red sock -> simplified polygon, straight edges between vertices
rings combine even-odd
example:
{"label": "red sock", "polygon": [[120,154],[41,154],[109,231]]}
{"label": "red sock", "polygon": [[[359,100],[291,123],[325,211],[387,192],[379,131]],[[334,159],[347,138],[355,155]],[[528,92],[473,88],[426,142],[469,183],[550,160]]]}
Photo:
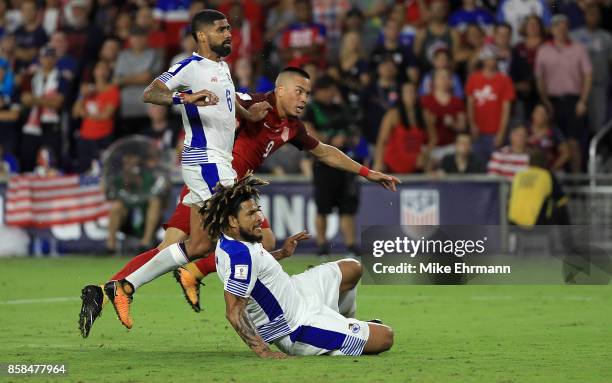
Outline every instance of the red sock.
{"label": "red sock", "polygon": [[196,266],[201,272],[204,276],[204,277],[208,275],[210,273],[216,272],[216,264],[214,252],[211,252],[208,257],[199,259],[198,260],[194,262]]}
{"label": "red sock", "polygon": [[159,253],[159,249],[153,248],[132,258],[118,273],[113,276],[110,280],[119,280],[123,279],[132,273],[146,263],[156,255]]}

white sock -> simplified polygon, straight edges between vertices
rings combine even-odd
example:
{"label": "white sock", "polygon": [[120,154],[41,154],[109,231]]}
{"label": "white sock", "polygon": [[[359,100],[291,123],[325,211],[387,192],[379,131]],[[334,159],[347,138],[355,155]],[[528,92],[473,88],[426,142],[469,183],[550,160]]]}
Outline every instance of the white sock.
{"label": "white sock", "polygon": [[162,250],[147,262],[131,274],[126,277],[125,279],[132,284],[135,290],[141,286],[160,276],[189,262],[187,257],[181,247],[182,243],[176,243]]}
{"label": "white sock", "polygon": [[338,302],[339,313],[347,318],[355,318],[357,305],[356,297],[357,285],[354,288],[344,293],[340,294]]}

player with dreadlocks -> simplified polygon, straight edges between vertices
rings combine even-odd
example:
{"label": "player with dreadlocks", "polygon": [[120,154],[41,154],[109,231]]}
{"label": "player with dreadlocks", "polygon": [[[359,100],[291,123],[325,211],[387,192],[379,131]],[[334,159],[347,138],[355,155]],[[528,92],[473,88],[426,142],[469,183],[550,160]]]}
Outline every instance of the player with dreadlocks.
{"label": "player with dreadlocks", "polygon": [[[261,246],[263,217],[258,201],[258,192],[256,187],[266,185],[264,181],[248,175],[232,186],[219,185],[215,193],[202,208],[203,223],[211,238],[218,239],[215,253],[218,275],[223,284],[227,319],[247,345],[261,357],[279,359],[291,355],[355,355],[380,353],[389,350],[393,343],[393,333],[390,327],[377,323],[366,322],[353,319],[356,308],[356,286],[362,274],[361,264],[357,260],[347,259],[323,264],[291,277],[283,270],[278,260],[292,255],[298,242],[308,238],[308,233],[302,232],[290,238],[281,249],[270,253]],[[273,352],[269,346],[271,342],[283,352]]]}

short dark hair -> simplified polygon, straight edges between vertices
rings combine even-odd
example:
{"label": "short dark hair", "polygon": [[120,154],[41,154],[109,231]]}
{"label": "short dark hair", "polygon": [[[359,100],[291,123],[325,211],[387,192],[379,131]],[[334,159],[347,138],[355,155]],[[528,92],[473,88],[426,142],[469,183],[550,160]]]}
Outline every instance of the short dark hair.
{"label": "short dark hair", "polygon": [[512,34],[513,29],[512,25],[506,22],[501,22],[496,24],[495,23],[494,30],[496,31],[501,28],[505,28],[508,29]]}
{"label": "short dark hair", "polygon": [[214,24],[215,21],[220,20],[226,19],[226,16],[222,13],[216,10],[210,9],[205,9],[195,14],[191,21],[190,27],[191,33],[193,38],[197,41],[197,32],[204,25],[208,26]]}
{"label": "short dark hair", "polygon": [[318,78],[315,83],[314,86],[315,91],[329,89],[337,86],[337,82],[336,81],[332,76],[325,74]]}
{"label": "short dark hair", "polygon": [[296,67],[284,67],[286,68],[282,69],[279,75],[283,73],[292,73],[300,76],[310,81],[310,77],[308,73],[304,70],[300,68]]}

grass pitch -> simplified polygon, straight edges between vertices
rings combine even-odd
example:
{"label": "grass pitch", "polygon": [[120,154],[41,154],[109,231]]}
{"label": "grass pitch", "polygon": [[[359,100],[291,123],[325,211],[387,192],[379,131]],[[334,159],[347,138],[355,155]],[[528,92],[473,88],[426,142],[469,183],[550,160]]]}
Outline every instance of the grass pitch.
{"label": "grass pitch", "polygon": [[[77,328],[80,288],[85,284],[104,280],[127,261],[122,258],[64,257],[57,259],[0,259],[0,363],[67,363],[69,373],[64,376],[13,377],[0,374],[0,381],[155,382],[193,381],[212,382],[503,382],[612,382],[612,286],[361,286],[358,295],[358,315],[360,319],[381,318],[395,329],[395,344],[391,351],[379,356],[357,357],[304,357],[278,361],[261,360],[246,347],[225,320],[221,285],[214,274],[206,278],[203,289],[203,313],[197,314],[190,310],[171,275],[164,276],[139,290],[133,304],[134,327],[129,333],[120,325],[111,307],[107,306],[87,339],[81,339]],[[282,262],[287,272],[296,273],[319,261],[315,257],[295,256]]]}

